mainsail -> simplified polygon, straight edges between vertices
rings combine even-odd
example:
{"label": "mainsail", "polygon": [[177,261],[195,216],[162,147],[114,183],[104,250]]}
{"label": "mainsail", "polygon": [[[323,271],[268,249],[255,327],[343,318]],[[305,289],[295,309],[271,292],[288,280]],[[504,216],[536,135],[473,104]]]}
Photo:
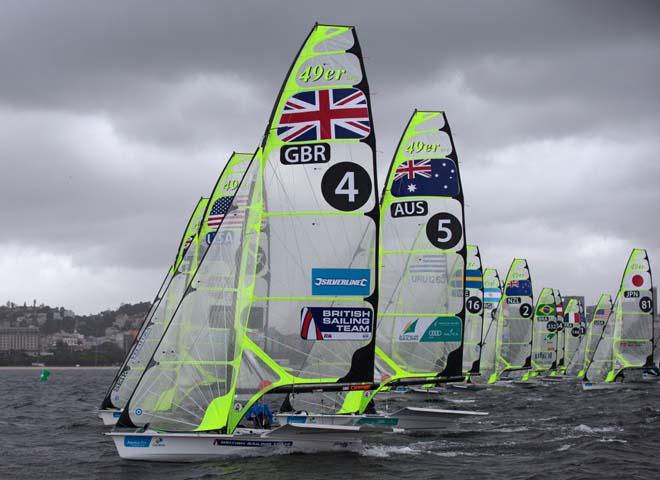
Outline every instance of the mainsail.
{"label": "mainsail", "polygon": [[[330,389],[369,388],[373,379],[378,287],[377,255],[379,234],[374,131],[371,116],[369,91],[358,41],[353,27],[316,25],[306,40],[288,74],[274,108],[264,139],[252,160],[234,198],[247,200],[234,203],[201,261],[190,285],[118,424],[127,427],[150,424],[150,428],[179,431],[234,430],[249,408],[267,393]],[[237,229],[230,242],[219,241],[230,218]],[[177,376],[170,375],[174,364],[181,370]]]}
{"label": "mainsail", "polygon": [[648,257],[645,249],[634,249],[629,258],[611,314],[595,350],[592,361],[588,367],[584,377],[586,381],[595,383],[612,382],[623,379],[624,371],[628,369],[638,369],[653,366],[653,323],[652,278]]}
{"label": "mainsail", "polygon": [[606,325],[612,311],[612,302],[611,295],[607,294],[601,294],[592,314],[592,318],[588,325],[586,336],[584,340],[585,350],[582,370],[577,374],[578,378],[584,378],[586,372],[594,358],[596,347],[601,339]]}
{"label": "mainsail", "polygon": [[551,368],[550,375],[556,375],[565,371],[565,339],[564,316],[564,311],[563,300],[560,291],[557,289],[553,289],[553,292],[555,300],[557,323],[556,348],[556,359]]}
{"label": "mainsail", "polygon": [[565,342],[564,347],[564,360],[565,364],[564,373],[568,375],[576,375],[582,360],[580,353],[580,347],[582,338],[586,330],[582,322],[582,315],[583,307],[577,299],[571,298],[565,308],[564,321]]}
{"label": "mainsail", "polygon": [[613,362],[613,353],[614,309],[618,303],[618,295],[617,297],[614,306],[610,311],[610,313],[604,324],[603,329],[595,348],[592,359],[587,368],[583,377],[585,381],[600,383],[604,382],[608,376],[608,373],[612,370]]}
{"label": "mainsail", "polygon": [[118,374],[117,380],[103,403],[118,408],[123,408],[133,392],[149,361],[152,357],[182,298],[197,268],[199,261],[227,212],[251,156],[250,154],[234,153],[229,159],[218,179],[210,197],[205,204],[202,214],[193,225],[183,244],[185,248],[180,250],[177,262],[173,268],[158,302],[155,302],[150,315],[132,351]]}
{"label": "mainsail", "polygon": [[652,289],[652,277],[647,252],[643,249],[634,249],[631,254],[623,276],[618,296],[618,301],[614,309],[613,356],[613,367],[606,381],[613,381],[624,369],[653,368],[653,347],[654,337]]}
{"label": "mainsail", "polygon": [[479,374],[480,370],[481,349],[484,323],[484,285],[481,258],[478,246],[467,245],[467,265],[465,273],[465,313],[466,317],[465,320],[463,358],[463,375],[469,375]]}
{"label": "mainsail", "polygon": [[116,387],[118,382],[123,381],[128,364],[134,353],[136,348],[141,342],[145,331],[150,325],[150,321],[166,291],[174,274],[179,268],[189,247],[194,241],[203,217],[209,199],[202,197],[198,201],[187,223],[178,247],[174,262],[170,267],[156,295],[124,360],[121,366],[117,372],[105,395],[100,408],[102,409],[123,408],[124,404],[120,399],[116,397],[113,402],[112,393]]}
{"label": "mainsail", "polygon": [[557,308],[553,288],[543,288],[538,297],[534,312],[534,320],[531,363],[532,375],[548,371],[556,363],[557,328],[558,324],[557,313]]}
{"label": "mainsail", "polygon": [[406,380],[413,384],[461,376],[461,348],[463,329],[465,250],[463,227],[463,198],[457,156],[445,112],[415,111],[403,133],[389,170],[381,206],[381,230],[382,246],[380,252],[381,278],[377,346],[377,366],[382,388]]}
{"label": "mainsail", "polygon": [[[484,296],[484,318],[481,344],[480,371],[480,379],[484,382],[488,380],[495,370],[496,347],[497,331],[497,310],[499,306],[502,295],[502,286],[500,278],[496,269],[486,268],[483,274]],[[473,380],[478,377],[469,377]]]}
{"label": "mainsail", "polygon": [[566,374],[570,376],[577,376],[583,365],[585,354],[587,328],[586,323],[584,320],[585,316],[584,307],[581,300],[577,300],[578,315],[571,315],[569,312],[569,318],[573,319],[570,331],[570,335],[573,339],[577,339],[577,346],[567,365]]}
{"label": "mainsail", "polygon": [[497,321],[495,372],[489,377],[489,383],[494,383],[501,378],[503,373],[529,369],[531,365],[531,349],[533,325],[533,300],[532,283],[526,259],[514,259],[511,265],[506,279],[500,308],[498,308]]}

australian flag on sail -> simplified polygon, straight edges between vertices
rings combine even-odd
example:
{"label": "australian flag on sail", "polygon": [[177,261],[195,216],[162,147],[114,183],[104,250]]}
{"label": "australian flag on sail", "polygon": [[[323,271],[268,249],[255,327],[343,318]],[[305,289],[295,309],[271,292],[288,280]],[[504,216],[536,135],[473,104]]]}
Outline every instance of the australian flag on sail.
{"label": "australian flag on sail", "polygon": [[513,280],[508,283],[506,287],[506,292],[505,292],[507,296],[532,296],[532,286],[530,280]]}
{"label": "australian flag on sail", "polygon": [[456,196],[459,192],[459,184],[456,163],[450,159],[422,159],[420,160],[407,160],[400,164],[396,169],[391,191],[393,195],[397,197],[418,196]]}
{"label": "australian flag on sail", "polygon": [[371,128],[366,95],[361,90],[354,88],[339,88],[302,92],[298,93],[289,97],[284,106],[277,128],[277,135],[283,142],[295,142],[337,139],[360,139],[368,136]]}
{"label": "australian flag on sail", "polygon": [[467,269],[465,272],[465,288],[477,289],[481,289],[483,285],[482,278],[482,272],[479,270],[473,270]]}

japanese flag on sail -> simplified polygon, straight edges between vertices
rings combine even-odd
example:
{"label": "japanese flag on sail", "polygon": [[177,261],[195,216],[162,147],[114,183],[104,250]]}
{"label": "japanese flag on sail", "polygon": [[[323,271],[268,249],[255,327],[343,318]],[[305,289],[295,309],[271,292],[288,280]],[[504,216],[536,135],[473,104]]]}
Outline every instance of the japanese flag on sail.
{"label": "japanese flag on sail", "polygon": [[651,280],[650,276],[648,272],[630,272],[624,280],[624,284],[627,289],[651,289]]}

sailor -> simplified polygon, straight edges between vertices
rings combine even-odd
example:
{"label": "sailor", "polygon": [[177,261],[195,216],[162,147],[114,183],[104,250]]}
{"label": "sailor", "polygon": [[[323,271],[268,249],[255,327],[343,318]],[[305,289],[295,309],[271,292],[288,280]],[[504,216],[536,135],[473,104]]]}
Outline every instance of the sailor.
{"label": "sailor", "polygon": [[256,403],[250,407],[246,413],[244,418],[249,421],[253,421],[252,422],[255,428],[264,429],[270,429],[273,422],[273,415],[270,409],[267,404],[263,403]]}

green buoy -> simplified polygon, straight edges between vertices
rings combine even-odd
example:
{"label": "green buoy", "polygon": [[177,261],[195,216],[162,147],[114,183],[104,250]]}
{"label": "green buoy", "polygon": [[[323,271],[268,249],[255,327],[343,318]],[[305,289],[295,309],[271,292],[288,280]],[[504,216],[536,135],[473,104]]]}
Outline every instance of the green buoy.
{"label": "green buoy", "polygon": [[40,381],[43,382],[47,381],[50,375],[50,371],[47,369],[43,369],[41,372],[40,377]]}

